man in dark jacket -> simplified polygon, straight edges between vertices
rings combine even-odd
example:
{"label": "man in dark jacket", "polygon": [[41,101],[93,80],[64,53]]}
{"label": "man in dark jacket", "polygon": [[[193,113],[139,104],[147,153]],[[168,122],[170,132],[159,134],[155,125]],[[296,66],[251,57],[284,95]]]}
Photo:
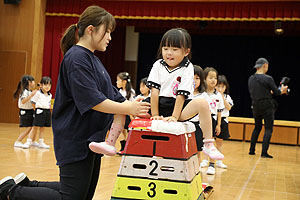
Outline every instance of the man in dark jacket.
{"label": "man in dark jacket", "polygon": [[265,127],[265,131],[263,139],[262,150],[261,157],[266,158],[274,158],[268,154],[268,150],[270,141],[272,135],[274,119],[275,108],[276,108],[275,102],[272,98],[273,95],[278,96],[282,94],[287,94],[287,86],[283,86],[279,89],[275,84],[274,80],[270,75],[266,75],[269,66],[269,62],[264,58],[259,58],[256,62],[254,68],[256,69],[256,73],[250,76],[248,82],[248,87],[250,95],[252,102],[252,109],[255,122],[255,127],[252,133],[250,149],[249,154],[251,155],[255,155],[255,148],[258,137],[260,132],[262,128],[262,120],[264,120]]}

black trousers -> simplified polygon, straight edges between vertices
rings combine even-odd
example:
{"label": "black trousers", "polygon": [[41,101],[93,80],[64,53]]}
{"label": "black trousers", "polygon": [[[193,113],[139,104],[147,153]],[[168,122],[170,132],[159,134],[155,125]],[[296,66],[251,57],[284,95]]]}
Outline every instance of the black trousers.
{"label": "black trousers", "polygon": [[92,200],[97,184],[99,176],[100,170],[101,160],[101,156],[92,152],[89,152],[88,157],[84,160],[60,166],[60,182],[37,182],[34,187],[29,187],[17,186],[11,191],[9,195],[11,200],[71,200]]}
{"label": "black trousers", "polygon": [[262,128],[262,120],[264,120],[265,127],[265,131],[263,139],[262,148],[262,153],[260,154],[266,154],[269,148],[269,145],[273,130],[274,118],[274,114],[275,112],[273,103],[269,100],[262,100],[258,102],[253,104],[253,114],[255,122],[255,127],[252,133],[250,149],[250,152],[255,152],[255,148],[260,132]]}

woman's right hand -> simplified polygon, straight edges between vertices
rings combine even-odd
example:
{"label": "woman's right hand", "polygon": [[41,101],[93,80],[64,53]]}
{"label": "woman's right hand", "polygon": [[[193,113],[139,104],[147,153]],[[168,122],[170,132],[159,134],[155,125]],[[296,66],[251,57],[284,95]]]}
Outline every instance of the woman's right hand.
{"label": "woman's right hand", "polygon": [[127,102],[130,103],[129,106],[129,110],[130,114],[136,116],[140,116],[147,115],[150,108],[150,103],[146,102],[142,102],[142,99],[136,99],[138,100],[131,102]]}

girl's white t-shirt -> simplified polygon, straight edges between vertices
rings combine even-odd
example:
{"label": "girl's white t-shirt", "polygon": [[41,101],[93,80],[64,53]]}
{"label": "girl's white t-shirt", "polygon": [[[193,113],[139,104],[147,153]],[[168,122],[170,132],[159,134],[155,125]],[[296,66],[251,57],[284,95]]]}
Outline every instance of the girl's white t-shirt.
{"label": "girl's white t-shirt", "polygon": [[31,100],[28,101],[24,104],[22,104],[22,100],[28,97],[32,92],[29,90],[25,89],[21,95],[19,96],[18,103],[18,107],[21,109],[33,109],[33,107],[31,103]]}
{"label": "girl's white t-shirt", "polygon": [[176,95],[183,95],[187,98],[192,98],[193,94],[194,86],[193,84],[194,70],[192,63],[188,59],[184,59],[180,65],[173,70],[169,70],[167,64],[163,59],[159,59],[154,63],[147,80],[147,85],[150,89],[153,87],[159,89],[159,97],[172,97],[176,99]]}
{"label": "girl's white t-shirt", "polygon": [[222,112],[224,109],[225,108],[223,99],[221,93],[219,93],[216,89],[214,92],[209,94],[209,93],[206,92],[210,100],[209,104],[210,106],[211,113],[213,116],[215,120],[217,120],[217,116],[218,112]]}
{"label": "girl's white t-shirt", "polygon": [[[224,97],[227,102],[232,106],[234,105],[233,102],[232,97],[231,99],[230,95],[226,94],[224,94]],[[221,117],[226,117],[227,123],[228,121],[227,117],[230,115],[229,109],[228,111],[224,106],[224,109],[221,114]]]}
{"label": "girl's white t-shirt", "polygon": [[51,103],[52,95],[51,93],[45,94],[40,90],[38,91],[37,91],[35,95],[31,98],[31,102],[34,103],[36,108],[49,109],[51,108]]}
{"label": "girl's white t-shirt", "polygon": [[[134,101],[135,91],[134,89],[131,89],[131,95],[128,101]],[[122,96],[126,98],[127,99],[126,97],[127,95],[127,94],[126,90],[120,89],[119,91],[122,95]]]}

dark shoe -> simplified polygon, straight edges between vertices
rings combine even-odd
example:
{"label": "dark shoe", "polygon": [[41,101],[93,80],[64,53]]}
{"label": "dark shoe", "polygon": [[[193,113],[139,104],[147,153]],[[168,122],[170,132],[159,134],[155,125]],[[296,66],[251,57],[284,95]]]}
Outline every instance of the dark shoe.
{"label": "dark shoe", "polygon": [[120,141],[121,147],[120,151],[124,151],[126,143],[126,140],[122,140]]}
{"label": "dark shoe", "polygon": [[255,152],[251,152],[250,150],[249,155],[255,155]]}
{"label": "dark shoe", "polygon": [[29,180],[25,173],[21,172],[23,173],[21,173],[14,177],[14,180],[17,185],[24,186],[28,186]]}
{"label": "dark shoe", "polygon": [[33,187],[37,187],[38,182],[36,181],[30,181],[26,174],[22,172],[23,173],[21,173],[14,177],[14,180],[17,185],[22,186]]}
{"label": "dark shoe", "polygon": [[1,180],[0,181],[0,200],[8,200],[8,196],[11,188],[15,185],[16,185],[13,178],[9,176],[7,177],[6,177]]}
{"label": "dark shoe", "polygon": [[272,158],[274,157],[270,155],[266,153],[267,154],[261,154],[261,157],[264,158]]}

